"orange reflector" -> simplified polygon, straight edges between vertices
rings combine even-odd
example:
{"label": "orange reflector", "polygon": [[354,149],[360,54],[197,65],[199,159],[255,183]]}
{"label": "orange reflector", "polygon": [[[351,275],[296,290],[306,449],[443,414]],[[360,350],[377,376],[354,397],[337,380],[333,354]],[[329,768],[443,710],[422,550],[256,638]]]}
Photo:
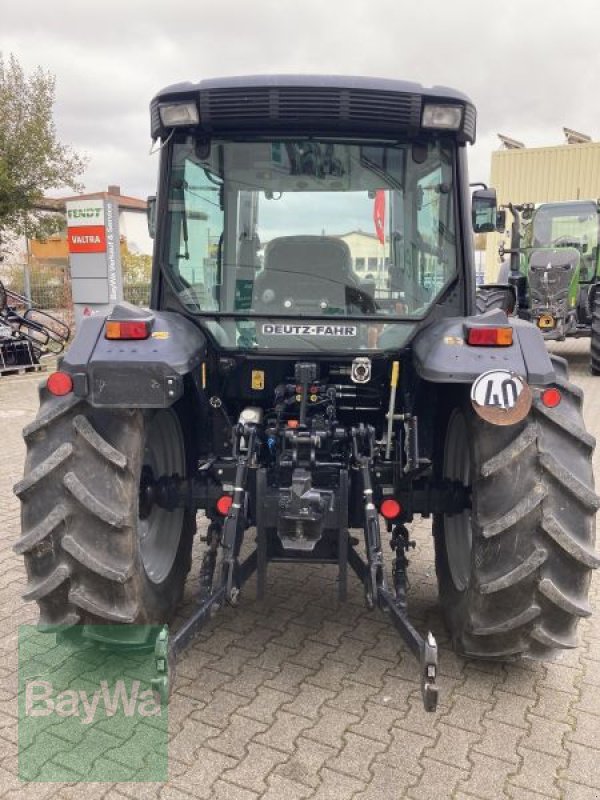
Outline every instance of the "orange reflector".
{"label": "orange reflector", "polygon": [[48,377],[46,385],[49,392],[56,396],[63,396],[71,392],[73,388],[73,382],[71,376],[67,373],[58,371],[53,373]]}
{"label": "orange reflector", "polygon": [[487,346],[510,346],[513,342],[513,332],[512,328],[508,326],[498,327],[485,327],[475,326],[468,329],[467,339],[468,345]]}
{"label": "orange reflector", "polygon": [[291,419],[287,421],[287,427],[290,428],[294,429],[299,427],[299,420],[295,419]]}
{"label": "orange reflector", "polygon": [[541,395],[541,400],[544,405],[549,408],[554,408],[560,404],[562,397],[560,392],[556,387],[552,387],[543,391]]}
{"label": "orange reflector", "polygon": [[223,516],[227,516],[232,505],[233,501],[232,497],[229,495],[222,495],[217,501],[216,506],[218,513]]}
{"label": "orange reflector", "polygon": [[392,498],[387,498],[380,504],[380,512],[385,519],[392,520],[398,517],[402,511],[402,507],[398,501]]}
{"label": "orange reflector", "polygon": [[115,340],[147,339],[150,334],[149,324],[145,321],[115,321],[107,320],[105,328],[105,338]]}

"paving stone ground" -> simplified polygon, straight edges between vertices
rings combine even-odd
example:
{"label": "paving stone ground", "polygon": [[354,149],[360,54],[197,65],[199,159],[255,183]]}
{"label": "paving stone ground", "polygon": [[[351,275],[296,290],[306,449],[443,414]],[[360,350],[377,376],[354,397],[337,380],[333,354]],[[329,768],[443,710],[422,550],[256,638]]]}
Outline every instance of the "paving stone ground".
{"label": "paving stone ground", "polygon": [[[580,623],[580,647],[556,661],[500,665],[463,661],[451,652],[437,608],[437,594],[428,522],[412,525],[419,546],[411,564],[410,606],[418,628],[434,630],[440,645],[440,705],[436,715],[422,711],[415,663],[384,616],[364,609],[360,587],[351,580],[348,603],[340,607],[336,602],[335,573],[330,567],[270,567],[267,601],[258,604],[251,586],[244,592],[239,608],[220,611],[180,662],[169,712],[169,781],[165,783],[20,783],[17,765],[17,625],[36,621],[36,607],[19,599],[25,583],[22,561],[10,549],[19,532],[19,507],[11,487],[22,475],[24,448],[19,431],[36,414],[38,376],[0,378],[0,798],[207,798],[218,800],[301,800],[360,800],[506,798],[517,800],[600,798],[600,580],[595,574],[590,599],[596,614]],[[600,438],[600,379],[588,375],[588,342],[583,341],[553,345],[552,350],[568,358],[573,378],[584,390],[587,428]],[[192,577],[188,584],[187,602],[191,601]],[[600,450],[594,459],[597,476]]]}

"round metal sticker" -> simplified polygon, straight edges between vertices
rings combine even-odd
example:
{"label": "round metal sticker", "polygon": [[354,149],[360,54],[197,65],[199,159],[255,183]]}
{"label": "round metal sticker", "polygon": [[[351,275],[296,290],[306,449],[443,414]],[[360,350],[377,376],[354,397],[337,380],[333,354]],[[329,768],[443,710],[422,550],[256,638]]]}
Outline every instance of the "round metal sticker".
{"label": "round metal sticker", "polygon": [[523,378],[507,370],[491,370],[482,374],[474,381],[471,391],[471,398],[472,404],[477,414],[486,421],[498,425],[509,425],[517,423],[526,417],[531,407],[532,399],[531,391]]}

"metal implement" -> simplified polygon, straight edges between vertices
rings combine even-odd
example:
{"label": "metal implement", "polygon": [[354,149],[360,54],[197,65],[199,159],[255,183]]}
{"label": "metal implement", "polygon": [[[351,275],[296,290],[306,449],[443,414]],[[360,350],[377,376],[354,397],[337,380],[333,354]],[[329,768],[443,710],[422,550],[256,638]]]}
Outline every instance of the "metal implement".
{"label": "metal implement", "polygon": [[[346,465],[318,460],[317,453],[322,440],[315,436],[308,404],[297,398],[302,423],[295,429],[286,431],[283,439],[290,452],[291,488],[269,485],[268,469],[257,466],[261,443],[264,439],[260,424],[239,422],[235,428],[234,450],[237,454],[231,505],[222,525],[215,521],[209,526],[206,552],[201,566],[199,603],[192,614],[174,635],[165,626],[156,639],[154,656],[157,675],[152,685],[165,699],[168,695],[177,658],[223,601],[237,606],[242,586],[257,571],[257,596],[263,598],[268,562],[330,563],[338,566],[338,590],[340,602],[346,599],[347,565],[351,566],[363,584],[367,606],[384,608],[410,650],[419,660],[424,708],[434,711],[437,703],[437,645],[431,632],[424,639],[409,621],[406,596],[406,550],[413,545],[403,524],[395,526],[390,543],[396,554],[394,565],[394,590],[390,591],[385,577],[378,509],[374,501],[373,472],[377,451],[374,428],[360,424],[350,430],[349,443],[350,462]],[[366,561],[358,553],[348,531],[348,514],[350,469],[359,481],[362,491],[362,513]],[[156,489],[148,479],[144,489],[145,503],[177,503],[178,498],[188,503],[203,496],[202,492],[182,489],[182,482],[174,477]],[[251,471],[255,473],[256,517],[256,547],[241,564],[238,559],[244,532],[249,524],[248,491]],[[326,388],[317,386],[315,370],[299,364],[296,377],[302,381],[293,390],[312,381],[312,394],[329,396]],[[213,585],[218,547],[222,550],[221,570],[217,572],[217,584]],[[328,488],[312,485],[322,483],[321,471],[329,476]],[[313,476],[306,468],[310,463],[316,469]],[[241,419],[253,417],[243,412]]]}
{"label": "metal implement", "polygon": [[22,370],[38,370],[40,361],[43,356],[62,353],[70,336],[70,329],[65,323],[31,303],[25,296],[6,289],[0,281],[0,374]]}

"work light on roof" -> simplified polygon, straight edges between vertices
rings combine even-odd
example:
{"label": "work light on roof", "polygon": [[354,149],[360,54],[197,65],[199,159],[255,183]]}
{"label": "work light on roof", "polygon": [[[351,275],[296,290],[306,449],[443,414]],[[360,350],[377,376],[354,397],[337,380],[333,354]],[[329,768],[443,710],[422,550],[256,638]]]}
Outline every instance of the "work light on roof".
{"label": "work light on roof", "polygon": [[199,113],[196,104],[192,102],[178,103],[160,104],[159,109],[160,116],[163,126],[170,127],[190,125],[197,125],[199,122]]}
{"label": "work light on roof", "polygon": [[463,109],[461,105],[441,104],[425,104],[423,108],[422,119],[422,127],[426,128],[452,130],[457,130],[461,127]]}

